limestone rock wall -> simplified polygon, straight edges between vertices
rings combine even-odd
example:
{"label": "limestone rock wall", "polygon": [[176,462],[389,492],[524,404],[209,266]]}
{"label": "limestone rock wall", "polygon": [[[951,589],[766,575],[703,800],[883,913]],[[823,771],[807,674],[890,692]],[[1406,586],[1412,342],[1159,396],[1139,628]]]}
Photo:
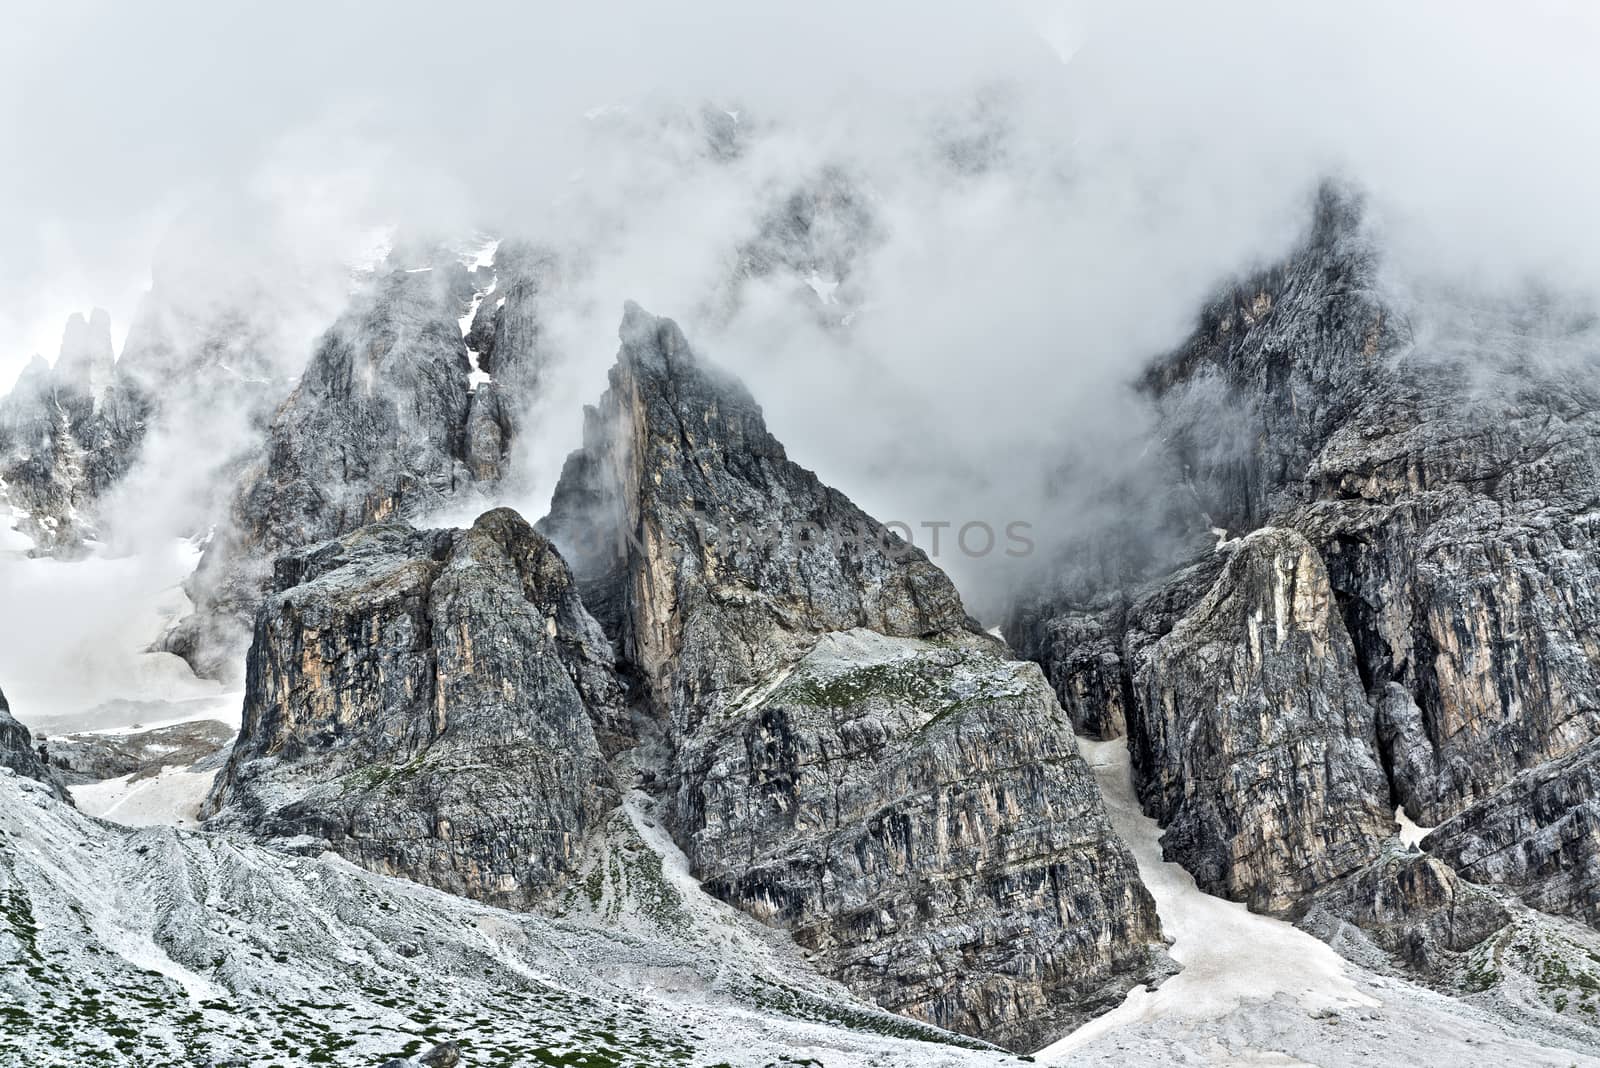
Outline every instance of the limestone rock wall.
{"label": "limestone rock wall", "polygon": [[606,643],[580,603],[560,555],[513,512],[488,512],[466,531],[417,531],[401,525],[375,526],[279,560],[277,592],[260,611],[248,664],[243,726],[229,762],[216,781],[204,812],[215,826],[241,826],[272,839],[331,848],[366,866],[494,903],[521,907],[542,899],[577,867],[586,834],[604,820],[619,798],[595,730],[624,717]]}

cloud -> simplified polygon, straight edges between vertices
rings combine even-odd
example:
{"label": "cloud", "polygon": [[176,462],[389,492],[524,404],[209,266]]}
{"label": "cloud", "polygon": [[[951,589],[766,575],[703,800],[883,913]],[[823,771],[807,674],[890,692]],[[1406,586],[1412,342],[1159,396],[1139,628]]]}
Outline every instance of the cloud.
{"label": "cloud", "polygon": [[[1202,297],[1224,277],[1276,256],[1294,239],[1316,180],[1338,173],[1364,187],[1396,271],[1510,289],[1538,277],[1584,295],[1600,291],[1598,146],[1586,111],[1600,95],[1600,16],[1576,5],[1388,5],[969,3],[652,4],[486,5],[461,13],[429,4],[81,5],[23,13],[0,58],[8,99],[29,101],[0,118],[0,137],[24,164],[0,174],[0,385],[38,348],[52,354],[65,312],[98,302],[126,329],[154,255],[194,266],[192,289],[248,273],[311,275],[335,299],[344,280],[326,270],[386,223],[424,234],[507,233],[559,247],[576,266],[548,310],[554,366],[523,456],[523,507],[538,513],[579,427],[578,407],[602,390],[624,298],[680,320],[701,350],[745,376],[791,453],[881,516],[907,522],[1038,519],[1039,487],[1066,466],[1112,465],[1143,424],[1124,387],[1144,360],[1181,339]],[[813,288],[781,270],[744,281],[732,305],[721,301],[740,249],[787,197],[830,168],[849,177],[875,223],[839,293],[857,295],[848,329],[817,316]],[[738,115],[738,158],[709,155],[695,117],[703,104]],[[983,584],[981,563],[951,559],[969,592]]]}

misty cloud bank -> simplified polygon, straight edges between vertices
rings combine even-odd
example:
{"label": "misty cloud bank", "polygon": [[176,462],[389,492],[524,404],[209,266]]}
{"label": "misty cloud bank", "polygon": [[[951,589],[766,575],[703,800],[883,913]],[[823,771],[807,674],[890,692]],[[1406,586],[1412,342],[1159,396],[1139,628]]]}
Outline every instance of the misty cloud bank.
{"label": "misty cloud bank", "polygon": [[[1419,331],[1461,335],[1438,291],[1536,292],[1583,309],[1600,290],[1600,214],[1587,109],[1600,95],[1600,16],[1557,6],[1505,10],[1491,5],[1344,6],[1318,13],[1287,5],[941,5],[816,3],[784,13],[716,0],[686,8],[633,3],[591,5],[581,12],[494,4],[457,17],[425,4],[230,7],[90,5],[16,15],[0,56],[11,99],[0,133],[21,163],[0,174],[0,386],[37,350],[52,357],[66,312],[108,306],[123,355],[142,302],[243,309],[261,373],[288,386],[352,289],[349,266],[385,243],[526,239],[554,252],[563,268],[543,325],[553,361],[519,447],[512,503],[538,516],[616,351],[616,324],[625,298],[678,320],[702,354],[743,376],[792,455],[886,522],[1033,524],[1046,542],[1094,519],[1096,493],[1139,455],[1149,415],[1128,386],[1149,358],[1176,345],[1219,282],[1281,255],[1304,227],[1316,183],[1332,175],[1362,189],[1397,292],[1412,294]],[[259,438],[261,413],[201,406],[168,422],[111,508],[129,549],[197,532],[236,456]],[[978,562],[942,553],[940,559],[979,603],[994,584]],[[809,215],[804,264],[780,255],[797,203]]]}

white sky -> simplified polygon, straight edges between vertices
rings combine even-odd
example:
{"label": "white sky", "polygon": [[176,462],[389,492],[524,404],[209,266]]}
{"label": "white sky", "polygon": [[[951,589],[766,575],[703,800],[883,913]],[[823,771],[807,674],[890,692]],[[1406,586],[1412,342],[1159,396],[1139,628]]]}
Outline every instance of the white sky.
{"label": "white sky", "polygon": [[[2,390],[35,351],[52,358],[68,312],[107,306],[120,340],[154,271],[196,298],[246,276],[311,275],[370,244],[374,229],[395,222],[426,233],[518,233],[586,252],[585,275],[547,325],[569,360],[551,379],[530,447],[537,515],[578,428],[578,408],[602,390],[624,299],[680,319],[696,345],[744,375],[792,454],[886,520],[1004,518],[1072,442],[1115,442],[1135,419],[1115,392],[1141,362],[1183,337],[1199,303],[1226,276],[1280,254],[1303,222],[1310,188],[1332,173],[1364,188],[1395,265],[1513,289],[1532,278],[1591,300],[1600,292],[1599,8],[1587,4],[1171,3],[819,1],[784,7],[728,0],[481,4],[461,13],[430,3],[168,3],[67,3],[9,11],[0,54],[0,376]],[[819,334],[777,293],[715,331],[696,315],[761,210],[826,165],[860,177],[887,240],[860,269],[872,303],[845,341]],[[734,166],[708,167],[659,116],[709,101],[754,131],[751,150]],[[930,156],[938,136],[991,121],[999,152],[982,175],[959,175]]]}

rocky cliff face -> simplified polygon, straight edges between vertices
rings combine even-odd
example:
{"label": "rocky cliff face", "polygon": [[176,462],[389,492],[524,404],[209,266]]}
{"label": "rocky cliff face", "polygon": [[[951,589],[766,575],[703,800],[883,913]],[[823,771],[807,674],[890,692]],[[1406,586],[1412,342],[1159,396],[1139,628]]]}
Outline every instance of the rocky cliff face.
{"label": "rocky cliff face", "polygon": [[[1450,295],[1380,284],[1381,259],[1350,196],[1325,190],[1309,238],[1284,264],[1242,282],[1207,309],[1192,339],[1144,380],[1160,428],[1143,493],[1156,530],[1128,528],[1097,538],[1053,576],[1052,593],[1023,600],[1007,631],[1042,666],[1081,729],[1105,737],[1127,731],[1143,805],[1166,825],[1165,848],[1207,887],[1256,907],[1299,918],[1337,943],[1350,929],[1410,967],[1460,970],[1469,991],[1491,971],[1477,946],[1508,923],[1501,887],[1537,908],[1594,919],[1592,754],[1598,728],[1596,612],[1600,589],[1592,527],[1600,483],[1592,329],[1546,304],[1453,306]],[[1421,825],[1440,825],[1421,854],[1395,854],[1386,813],[1396,806]]]}
{"label": "rocky cliff face", "polygon": [[1015,663],[969,620],[949,579],[925,557],[786,457],[742,384],[698,360],[675,325],[628,306],[611,387],[586,420],[584,449],[569,459],[544,527],[572,560],[583,594],[644,684],[660,752],[640,755],[646,777],[671,796],[672,830],[707,887],[747,912],[792,931],[828,973],[895,1011],[1022,1049],[1035,1047],[1165,970],[1153,906],[1073,744],[1071,726],[1036,669]]}
{"label": "rocky cliff face", "polygon": [[862,627],[893,636],[930,637],[974,630],[949,579],[922,554],[788,458],[767,430],[759,408],[740,382],[698,362],[677,326],[629,304],[622,327],[622,348],[606,395],[586,416],[584,449],[569,458],[543,527],[564,549],[584,590],[585,602],[621,642],[624,655],[646,675],[659,711],[684,731],[796,661],[822,633]]}
{"label": "rocky cliff face", "polygon": [[1140,780],[1142,803],[1165,827],[1164,849],[1193,873],[1200,887],[1267,911],[1287,909],[1299,895],[1370,862],[1393,823],[1386,805],[1387,785],[1377,761],[1373,719],[1356,671],[1353,647],[1337,612],[1322,561],[1304,538],[1290,530],[1264,528],[1225,548],[1230,558],[1210,590],[1165,634],[1134,657],[1133,684],[1138,710],[1130,742]]}
{"label": "rocky cliff face", "polygon": [[507,244],[488,266],[464,267],[455,253],[437,248],[396,252],[318,343],[302,376],[265,428],[263,445],[241,471],[227,516],[188,588],[197,610],[164,643],[206,675],[226,674],[243,646],[255,610],[268,586],[274,555],[348,533],[364,525],[423,515],[450,502],[490,492],[511,474],[515,444],[538,386],[545,359],[542,299],[557,277],[553,259],[537,250]]}
{"label": "rocky cliff face", "polygon": [[525,906],[543,898],[576,868],[586,836],[617,804],[617,792],[596,735],[626,721],[605,638],[582,606],[560,555],[513,512],[487,512],[467,531],[418,531],[403,525],[379,525],[279,558],[276,592],[259,613],[247,667],[247,690],[240,736],[203,812],[219,827],[241,826],[269,839],[332,849],[370,868],[494,903]]}
{"label": "rocky cliff face", "polygon": [[468,404],[468,359],[456,321],[470,292],[464,272],[394,271],[329,330],[314,353],[298,388],[282,406],[270,430],[266,454],[259,466],[247,474],[236,504],[236,518],[244,544],[265,553],[311,544],[370,523],[399,517],[443,500],[454,490],[465,448],[461,438]]}
{"label": "rocky cliff face", "polygon": [[[1302,530],[1321,554],[1357,651],[1357,665],[1378,709],[1381,737],[1396,799],[1419,823],[1435,824],[1539,762],[1573,752],[1596,735],[1596,602],[1590,510],[1600,478],[1600,418],[1586,377],[1583,328],[1537,308],[1479,308],[1470,317],[1436,297],[1414,311],[1429,326],[1424,338],[1413,337],[1411,309],[1379,299],[1374,255],[1349,201],[1327,196],[1307,252],[1235,296],[1231,315],[1209,319],[1188,352],[1157,374],[1162,407],[1174,415],[1183,458],[1214,526],[1248,530],[1267,520]],[[1248,446],[1204,453],[1192,446],[1206,424],[1236,427]],[[1202,381],[1221,378],[1223,391],[1201,389]],[[1197,404],[1200,393],[1224,400]]]}
{"label": "rocky cliff face", "polygon": [[1131,978],[1160,979],[1163,968],[1148,946],[1160,930],[1154,907],[1079,760],[1070,725],[1034,665],[1015,661],[978,639],[927,641],[859,629],[824,635],[789,673],[681,742],[675,820],[694,870],[708,890],[766,921],[789,929],[823,970],[893,1011],[1022,1050],[1037,1048],[1120,1000]]}
{"label": "rocky cliff face", "polygon": [[1301,900],[1296,909],[1304,924],[1331,941],[1341,937],[1343,925],[1353,925],[1371,943],[1430,978],[1448,974],[1458,960],[1512,923],[1511,913],[1497,895],[1468,881],[1446,862],[1391,841],[1371,864]]}
{"label": "rocky cliff face", "polygon": [[142,421],[126,412],[137,388],[119,375],[114,361],[108,313],[96,308],[87,320],[79,313],[69,317],[58,358],[53,367],[37,356],[19,378],[11,393],[0,401],[0,495],[23,517],[19,526],[42,554],[70,556],[84,552],[84,542],[96,534],[95,503],[134,462],[143,432]]}
{"label": "rocky cliff face", "polygon": [[392,270],[376,280],[322,337],[296,387],[271,420],[259,457],[243,471],[226,521],[220,525],[188,589],[197,611],[168,636],[165,647],[183,656],[204,675],[225,673],[242,647],[257,605],[271,582],[272,560],[277,554],[351,532],[368,523],[399,519],[439,505],[471,480],[465,465],[470,363],[458,321],[472,295],[472,280],[458,264],[451,269]]}
{"label": "rocky cliff face", "polygon": [[1600,746],[1593,746],[1523,773],[1496,794],[1477,803],[1445,822],[1424,840],[1424,847],[1450,864],[1467,879],[1507,889],[1533,908],[1552,913],[1574,916],[1600,928]]}
{"label": "rocky cliff face", "polygon": [[0,690],[0,765],[20,775],[43,783],[56,798],[70,802],[60,778],[44,761],[28,729],[11,716],[9,703]]}

